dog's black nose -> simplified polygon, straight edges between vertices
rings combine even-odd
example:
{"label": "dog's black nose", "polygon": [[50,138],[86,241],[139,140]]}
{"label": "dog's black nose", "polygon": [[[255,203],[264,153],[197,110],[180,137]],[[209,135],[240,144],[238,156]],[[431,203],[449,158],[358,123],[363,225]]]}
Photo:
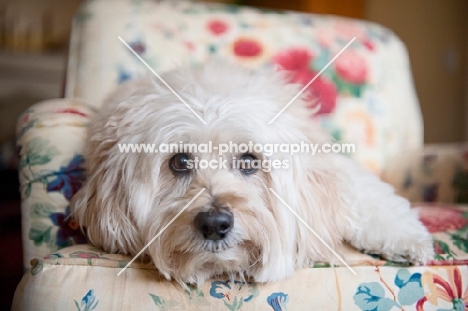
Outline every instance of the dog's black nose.
{"label": "dog's black nose", "polygon": [[203,235],[205,239],[214,240],[220,240],[225,238],[228,232],[232,229],[234,222],[233,214],[230,212],[222,211],[218,212],[214,211],[207,212],[201,212],[196,215],[194,222],[195,226]]}

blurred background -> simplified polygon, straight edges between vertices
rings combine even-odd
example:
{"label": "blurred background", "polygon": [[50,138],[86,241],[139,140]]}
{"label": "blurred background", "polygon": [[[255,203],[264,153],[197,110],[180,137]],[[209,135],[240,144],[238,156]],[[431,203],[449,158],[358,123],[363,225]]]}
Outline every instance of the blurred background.
{"label": "blurred background", "polygon": [[[17,161],[14,144],[16,121],[19,115],[31,105],[41,100],[62,96],[71,21],[74,13],[82,0],[0,0],[0,246],[0,310],[9,308],[14,290],[22,275],[21,231],[20,202],[16,168]],[[228,1],[224,2],[269,8],[338,15],[368,20],[379,23],[393,30],[405,43],[409,52],[416,87],[420,102],[425,124],[432,124],[424,129],[426,143],[449,142],[468,140],[468,0],[320,0],[246,0]]]}

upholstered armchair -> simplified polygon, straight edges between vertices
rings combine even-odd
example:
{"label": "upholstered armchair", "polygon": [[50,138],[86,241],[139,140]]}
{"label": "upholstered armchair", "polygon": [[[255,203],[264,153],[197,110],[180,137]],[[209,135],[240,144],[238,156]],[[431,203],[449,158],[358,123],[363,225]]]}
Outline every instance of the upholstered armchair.
{"label": "upholstered armchair", "polygon": [[[237,6],[178,1],[122,0],[92,0],[84,3],[74,19],[68,64],[65,98],[38,103],[24,113],[18,123],[18,144],[22,201],[24,265],[27,270],[15,294],[13,310],[278,310],[424,310],[462,308],[468,305],[468,208],[453,203],[468,202],[468,145],[423,146],[422,119],[405,46],[391,30],[369,22],[331,16],[269,11]],[[152,265],[135,261],[120,277],[116,274],[132,259],[124,255],[106,253],[86,243],[86,237],[69,214],[69,201],[85,179],[83,149],[90,116],[99,111],[102,100],[117,84],[140,75],[152,75],[117,37],[121,36],[156,72],[161,73],[182,64],[199,64],[214,56],[251,68],[274,66],[279,70],[292,70],[291,83],[307,84],[349,41],[356,39],[306,91],[312,100],[320,101],[320,110],[310,122],[319,123],[336,141],[355,143],[357,152],[349,155],[368,169],[394,185],[399,193],[411,200],[419,209],[421,219],[433,235],[437,257],[426,266],[409,266],[390,262],[345,246],[338,251],[357,273],[353,274],[345,267],[318,263],[281,282],[265,284],[229,280],[221,277],[207,282],[200,288],[190,287],[186,289],[161,277]]]}

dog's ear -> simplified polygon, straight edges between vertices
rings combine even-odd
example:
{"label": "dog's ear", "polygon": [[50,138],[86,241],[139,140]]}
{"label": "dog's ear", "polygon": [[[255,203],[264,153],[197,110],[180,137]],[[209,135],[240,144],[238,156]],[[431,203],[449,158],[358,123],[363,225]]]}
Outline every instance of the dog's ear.
{"label": "dog's ear", "polygon": [[77,221],[80,226],[85,227],[88,240],[94,245],[106,251],[114,253],[126,253],[135,254],[144,246],[138,229],[134,214],[131,210],[129,193],[133,187],[127,184],[124,167],[119,163],[119,159],[111,159],[120,155],[104,151],[105,145],[90,141],[87,158],[87,179],[81,189],[76,193],[71,202],[71,216]]}
{"label": "dog's ear", "polygon": [[127,153],[120,151],[120,143],[130,143],[142,138],[141,133],[147,130],[146,123],[141,121],[153,108],[142,99],[136,99],[137,92],[141,98],[154,93],[154,87],[150,79],[143,78],[124,83],[105,99],[99,113],[92,118],[88,130],[85,155],[86,165],[86,180],[82,188],[74,197],[71,204],[72,217],[82,226],[86,227],[86,231],[89,241],[95,245],[107,251],[134,254],[139,252],[143,246],[143,238],[141,232],[144,228],[147,216],[153,205],[154,194],[158,192],[159,162],[150,156],[145,157],[142,153]]}
{"label": "dog's ear", "polygon": [[[343,181],[337,171],[333,169],[333,165],[328,158],[322,155],[311,156],[310,154],[298,154],[289,157],[290,169],[280,169],[272,171],[271,176],[273,180],[274,189],[297,214],[301,220],[296,217],[282,202],[275,202],[279,209],[285,209],[281,214],[288,219],[282,221],[294,224],[292,229],[294,233],[294,247],[296,263],[299,267],[310,263],[310,258],[317,260],[329,260],[331,256],[328,248],[316,237],[318,236],[334,250],[339,245],[343,235],[346,219],[341,207],[344,203],[340,191]],[[314,232],[301,222],[302,219]]]}

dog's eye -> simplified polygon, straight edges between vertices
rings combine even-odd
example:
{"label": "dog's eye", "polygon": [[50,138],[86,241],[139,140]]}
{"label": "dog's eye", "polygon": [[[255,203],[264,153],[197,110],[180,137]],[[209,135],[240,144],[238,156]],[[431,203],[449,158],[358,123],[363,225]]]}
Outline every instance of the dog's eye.
{"label": "dog's eye", "polygon": [[258,168],[255,162],[254,161],[258,159],[253,155],[251,154],[243,154],[240,158],[238,168],[244,175],[249,175],[254,173]]}
{"label": "dog's eye", "polygon": [[177,173],[181,173],[185,172],[189,170],[189,163],[190,157],[186,154],[175,154],[171,159],[169,163],[170,168],[173,172]]}

